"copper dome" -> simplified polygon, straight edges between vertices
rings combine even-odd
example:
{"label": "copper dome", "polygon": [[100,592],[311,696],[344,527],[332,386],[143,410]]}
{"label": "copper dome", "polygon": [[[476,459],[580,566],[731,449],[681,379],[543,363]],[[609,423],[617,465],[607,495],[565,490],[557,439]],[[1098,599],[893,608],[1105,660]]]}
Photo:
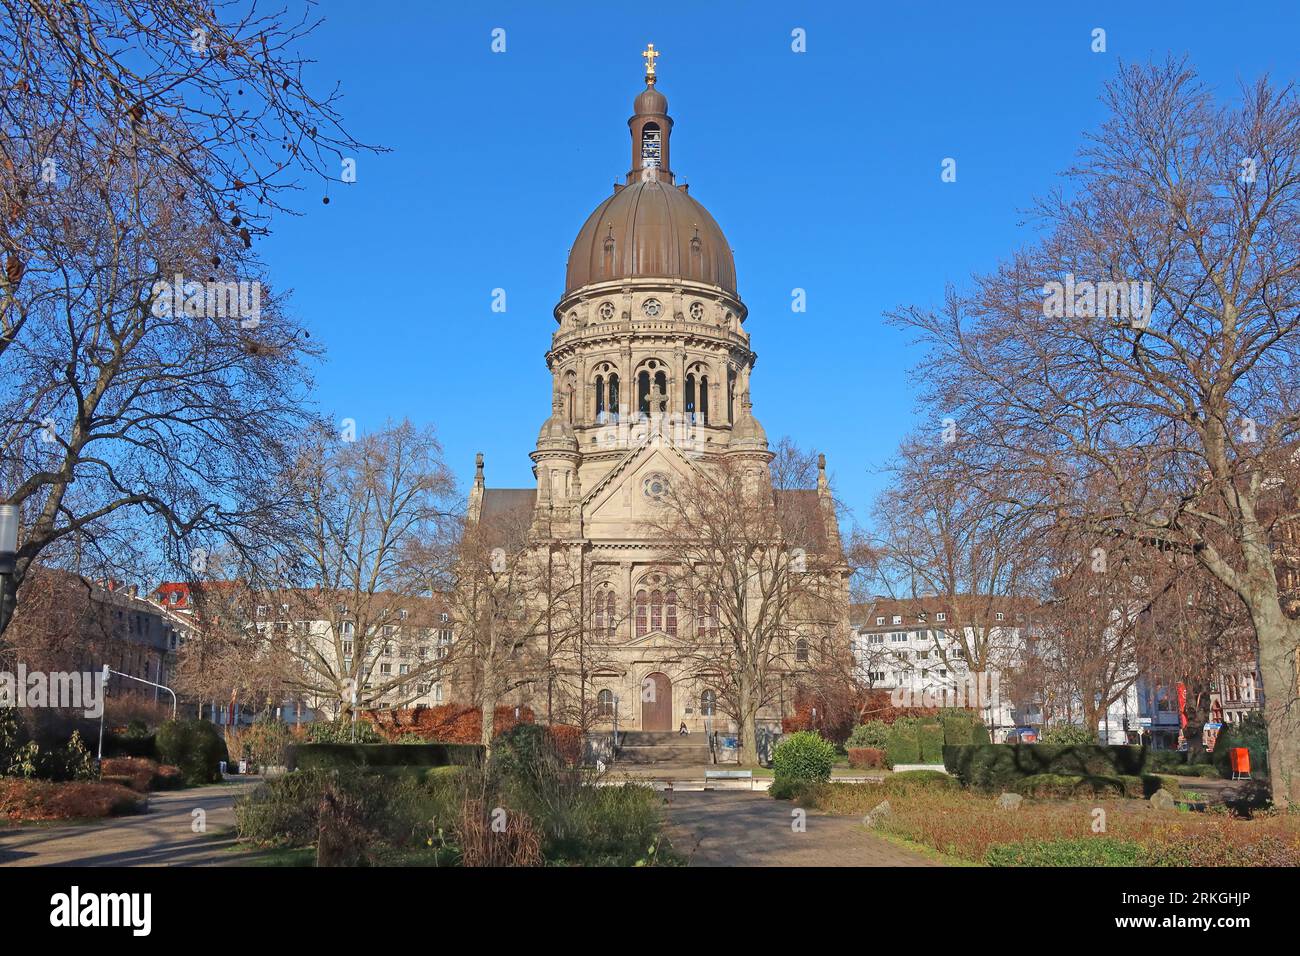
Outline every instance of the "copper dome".
{"label": "copper dome", "polygon": [[567,269],[566,294],[584,285],[609,280],[631,278],[680,278],[718,285],[732,294],[737,293],[734,257],[725,237],[710,213],[680,187],[660,181],[638,181],[619,189],[591,213],[571,247]]}

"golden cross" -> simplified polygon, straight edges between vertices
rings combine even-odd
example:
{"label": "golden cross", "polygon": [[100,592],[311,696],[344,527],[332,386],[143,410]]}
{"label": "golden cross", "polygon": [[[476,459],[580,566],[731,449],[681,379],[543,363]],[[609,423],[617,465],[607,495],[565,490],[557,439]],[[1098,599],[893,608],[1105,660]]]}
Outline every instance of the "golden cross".
{"label": "golden cross", "polygon": [[647,79],[652,79],[655,75],[655,59],[661,55],[659,52],[654,49],[653,43],[649,43],[646,50],[641,54],[646,62],[646,75]]}

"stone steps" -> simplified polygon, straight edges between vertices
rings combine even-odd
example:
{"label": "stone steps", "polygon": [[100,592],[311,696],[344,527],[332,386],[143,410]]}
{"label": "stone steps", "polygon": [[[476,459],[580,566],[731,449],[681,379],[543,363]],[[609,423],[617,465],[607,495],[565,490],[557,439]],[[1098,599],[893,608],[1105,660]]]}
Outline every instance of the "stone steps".
{"label": "stone steps", "polygon": [[618,756],[618,762],[627,765],[678,764],[703,764],[708,762],[708,744],[705,735],[701,733],[683,736],[672,732],[629,731],[621,735],[621,746]]}

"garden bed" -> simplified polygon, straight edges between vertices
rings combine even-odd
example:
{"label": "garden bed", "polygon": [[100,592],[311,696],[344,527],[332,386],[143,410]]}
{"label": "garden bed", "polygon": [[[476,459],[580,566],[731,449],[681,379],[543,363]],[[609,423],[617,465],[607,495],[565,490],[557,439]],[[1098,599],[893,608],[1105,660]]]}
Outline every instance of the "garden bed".
{"label": "garden bed", "polygon": [[16,778],[0,778],[0,818],[13,823],[63,820],[92,819],[141,813],[146,810],[147,800],[131,789],[118,783],[82,781],[56,782]]}

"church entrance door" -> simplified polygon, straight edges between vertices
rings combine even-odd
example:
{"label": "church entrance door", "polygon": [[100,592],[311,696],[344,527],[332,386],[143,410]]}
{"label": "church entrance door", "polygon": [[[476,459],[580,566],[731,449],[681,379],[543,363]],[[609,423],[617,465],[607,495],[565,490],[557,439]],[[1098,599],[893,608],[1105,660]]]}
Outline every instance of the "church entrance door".
{"label": "church entrance door", "polygon": [[642,685],[642,731],[672,731],[672,692],[671,683],[665,674],[656,671],[645,678]]}

